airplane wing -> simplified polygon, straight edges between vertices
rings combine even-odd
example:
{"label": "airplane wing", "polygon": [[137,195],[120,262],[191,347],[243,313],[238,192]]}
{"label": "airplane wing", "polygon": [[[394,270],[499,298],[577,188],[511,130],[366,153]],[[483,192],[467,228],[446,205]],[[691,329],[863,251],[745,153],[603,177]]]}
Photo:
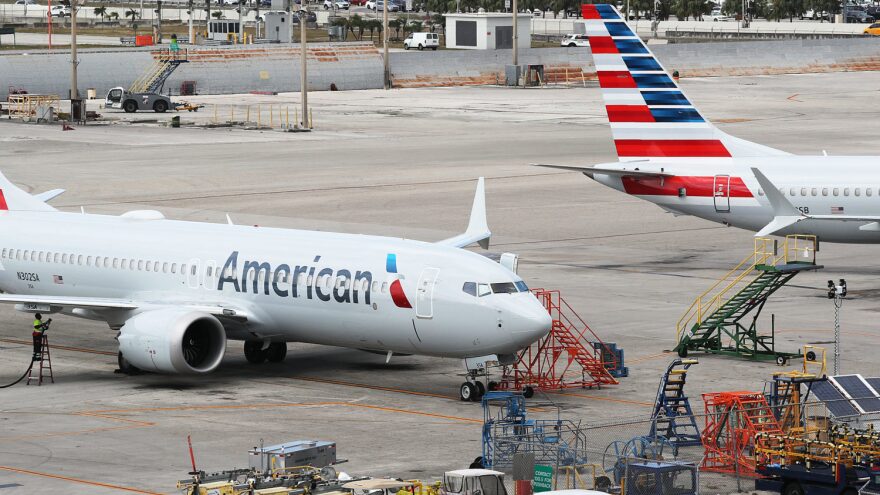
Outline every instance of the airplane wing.
{"label": "airplane wing", "polygon": [[675,175],[661,171],[641,170],[637,167],[629,170],[625,169],[608,168],[597,166],[594,167],[582,166],[558,165],[546,164],[531,164],[534,166],[574,171],[589,174],[596,173],[621,176],[650,178],[671,177]]}
{"label": "airplane wing", "polygon": [[132,310],[140,308],[149,308],[173,305],[175,307],[201,311],[217,316],[242,320],[247,320],[248,316],[247,312],[229,306],[195,303],[170,303],[164,302],[160,303],[140,302],[124,299],[107,298],[48,296],[21,294],[0,294],[0,303],[17,304],[25,305],[25,310],[43,311],[47,312],[51,309],[58,310],[69,310],[79,308],[98,310]]}
{"label": "airplane wing", "polygon": [[482,248],[488,249],[491,235],[487,222],[486,211],[484,177],[479,177],[468,226],[465,233],[436,242],[438,244],[462,248],[474,243],[479,243]]}
{"label": "airplane wing", "polygon": [[41,193],[33,195],[33,196],[41,201],[46,202],[60,195],[66,191],[63,189],[55,189]]}

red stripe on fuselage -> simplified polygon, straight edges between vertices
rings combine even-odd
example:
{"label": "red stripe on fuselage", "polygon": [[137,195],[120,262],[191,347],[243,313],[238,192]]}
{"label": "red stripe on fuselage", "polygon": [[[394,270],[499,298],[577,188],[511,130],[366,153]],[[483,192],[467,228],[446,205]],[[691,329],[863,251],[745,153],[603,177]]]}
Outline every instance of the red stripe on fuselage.
{"label": "red stripe on fuselage", "polygon": [[731,157],[725,146],[718,140],[646,140],[624,139],[615,141],[618,156],[625,157]]}
{"label": "red stripe on fuselage", "polygon": [[610,36],[589,36],[588,39],[591,51],[594,54],[615,54],[619,53],[616,45]]}
{"label": "red stripe on fuselage", "polygon": [[609,122],[656,122],[649,108],[644,105],[606,105]]}
{"label": "red stripe on fuselage", "polygon": [[684,188],[686,196],[705,197],[713,197],[720,184],[720,196],[725,196],[743,198],[752,198],[753,194],[739,177],[730,177],[729,184],[729,194],[724,194],[724,189],[728,187],[726,177],[719,177],[717,182],[715,176],[675,176],[662,178],[644,178],[622,177],[622,183],[626,193],[634,195],[679,196],[680,189]]}
{"label": "red stripe on fuselage", "polygon": [[2,190],[0,190],[0,210],[8,210],[8,206],[6,200],[5,201],[5,196]]}
{"label": "red stripe on fuselage", "polygon": [[630,72],[626,71],[597,71],[597,74],[601,88],[636,88],[638,87]]}

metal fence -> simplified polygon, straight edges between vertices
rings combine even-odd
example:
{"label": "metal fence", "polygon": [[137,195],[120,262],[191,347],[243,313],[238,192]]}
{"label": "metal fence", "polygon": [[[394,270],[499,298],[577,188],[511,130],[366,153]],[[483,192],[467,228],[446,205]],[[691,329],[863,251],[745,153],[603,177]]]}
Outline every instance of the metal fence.
{"label": "metal fence", "polygon": [[[794,435],[814,441],[826,441],[831,430],[845,428],[870,428],[874,420],[880,419],[880,412],[835,419],[829,411],[838,410],[836,402],[852,404],[853,400],[822,402],[810,401],[774,406],[763,405],[753,408],[710,409],[695,415],[702,437],[703,445],[677,446],[674,438],[665,437],[660,427],[656,436],[649,436],[656,421],[644,416],[603,422],[581,423],[561,421],[551,434],[536,435],[533,427],[525,425],[520,433],[493,437],[492,468],[511,474],[512,464],[503,461],[513,453],[535,453],[535,463],[553,467],[553,489],[589,489],[635,495],[671,495],[728,494],[747,492],[755,489],[755,432],[760,431]],[[555,420],[545,420],[544,428]],[[873,397],[864,400],[877,400]]]}

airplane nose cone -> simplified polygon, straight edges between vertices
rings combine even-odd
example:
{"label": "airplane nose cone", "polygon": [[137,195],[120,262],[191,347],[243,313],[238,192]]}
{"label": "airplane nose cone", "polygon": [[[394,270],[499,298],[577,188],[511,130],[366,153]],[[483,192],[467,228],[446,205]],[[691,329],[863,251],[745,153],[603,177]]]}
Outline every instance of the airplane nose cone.
{"label": "airplane nose cone", "polygon": [[511,334],[514,341],[521,347],[526,347],[544,336],[550,331],[552,324],[552,320],[548,312],[536,299],[532,298],[528,303],[522,304],[517,311],[517,322],[511,327]]}

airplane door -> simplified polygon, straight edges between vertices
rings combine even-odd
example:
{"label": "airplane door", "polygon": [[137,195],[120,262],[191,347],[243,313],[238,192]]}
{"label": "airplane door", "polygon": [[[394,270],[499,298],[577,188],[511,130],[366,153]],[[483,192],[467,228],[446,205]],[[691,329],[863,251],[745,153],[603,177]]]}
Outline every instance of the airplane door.
{"label": "airplane door", "polygon": [[434,287],[439,273],[439,269],[433,268],[425,268],[421,274],[418,283],[416,297],[416,317],[428,319],[433,318],[433,297]]}
{"label": "airplane door", "polygon": [[716,175],[714,179],[713,196],[715,211],[721,213],[730,212],[730,175]]}

